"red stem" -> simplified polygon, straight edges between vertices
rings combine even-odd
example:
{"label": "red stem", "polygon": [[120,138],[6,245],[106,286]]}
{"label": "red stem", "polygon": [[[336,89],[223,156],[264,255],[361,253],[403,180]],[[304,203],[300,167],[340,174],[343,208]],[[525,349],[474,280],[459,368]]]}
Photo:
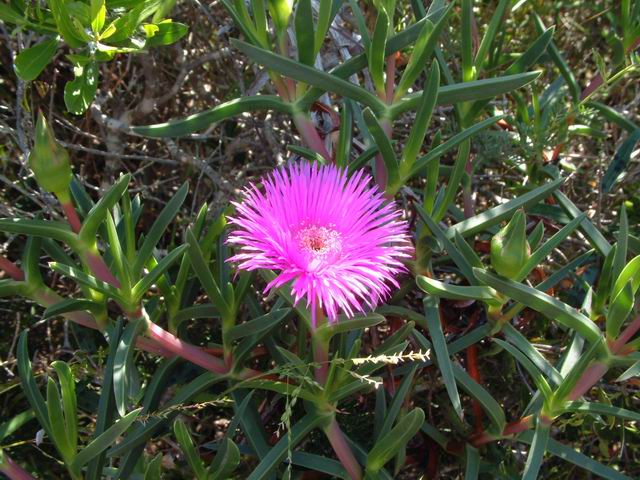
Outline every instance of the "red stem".
{"label": "red stem", "polygon": [[[467,348],[466,352],[467,356],[467,363],[469,374],[478,384],[482,385],[482,379],[478,369],[477,352],[477,345],[473,344]],[[475,429],[476,433],[480,434],[483,430],[483,410],[479,402],[474,399],[472,404],[473,406]]]}
{"label": "red stem", "polygon": [[632,338],[640,329],[640,317],[638,317],[631,322],[613,343],[610,348],[613,353],[616,354],[620,353],[627,342],[629,342]]}
{"label": "red stem", "polygon": [[71,228],[74,233],[78,233],[81,228],[81,222],[78,215],[76,210],[72,202],[68,201],[61,204]]}
{"label": "red stem", "polygon": [[567,400],[574,401],[578,399],[591,389],[602,377],[607,371],[609,367],[606,363],[597,362],[590,365],[583,374],[567,397]]}
{"label": "red stem", "polygon": [[[583,90],[581,95],[580,100],[583,100],[593,93],[593,92],[603,84],[603,77],[599,72],[590,82],[587,87]],[[640,46],[640,37],[638,37],[626,51],[625,53],[631,52]]]}
{"label": "red stem", "polygon": [[428,449],[428,453],[427,474],[426,478],[437,478],[438,474],[440,455],[437,443],[431,439],[427,438]]}
{"label": "red stem", "polygon": [[[594,362],[585,371],[572,390],[567,397],[567,401],[574,401],[580,398],[592,388],[604,375],[608,370],[609,366],[605,363],[601,362]],[[616,354],[623,350],[625,345],[640,328],[640,317],[638,317],[626,328],[610,348],[612,353]],[[516,434],[529,429],[533,427],[533,416],[523,417],[520,421],[508,425],[503,432],[504,436]],[[471,440],[472,445],[477,446],[496,440],[497,439],[487,434],[483,434]]]}
{"label": "red stem", "polygon": [[137,336],[135,346],[140,349],[163,357],[170,358],[176,356],[174,353],[166,349],[161,345],[155,342],[153,339],[145,337],[138,337]]}
{"label": "red stem", "polygon": [[16,463],[4,452],[2,455],[2,463],[0,463],[0,471],[4,474],[11,480],[35,480],[35,478]]}
{"label": "red stem", "polygon": [[272,80],[278,94],[283,100],[288,102],[291,101],[287,86],[282,77],[276,76],[272,76]]}
{"label": "red stem", "polygon": [[[199,347],[190,344],[179,339],[152,322],[148,321],[148,328],[149,338],[141,337],[136,338],[136,346],[145,351],[169,358],[177,355],[214,373],[227,374],[228,370],[223,361],[207,353]],[[44,307],[49,307],[64,300],[57,293],[47,287],[42,287],[30,297]],[[90,314],[81,311],[62,313],[63,317],[85,327],[93,329],[100,330],[98,323]],[[261,372],[248,369],[242,372],[243,379],[261,375]],[[17,270],[20,274],[24,275],[20,269]]]}
{"label": "red stem", "polygon": [[288,93],[289,98],[290,100],[294,100],[296,96],[296,85],[295,81],[289,78],[284,78],[284,80]]}
{"label": "red stem", "polygon": [[[89,314],[83,311],[77,311],[61,314],[64,318],[84,327],[99,330],[101,330],[94,318]],[[155,342],[151,339],[139,336],[136,340],[136,346],[140,349],[151,353],[170,358],[175,355]],[[63,298],[53,291],[45,287],[34,294],[32,298],[42,306],[49,307],[63,301]]]}
{"label": "red stem", "polygon": [[331,162],[332,158],[317,130],[313,122],[309,116],[305,114],[300,113],[293,116],[293,121],[302,139],[307,146],[323,157],[324,157],[327,162]]}
{"label": "red stem", "polygon": [[120,283],[111,272],[100,256],[97,252],[88,251],[84,253],[84,260],[87,265],[96,278],[107,283],[116,288],[120,288]]}
{"label": "red stem", "polygon": [[361,468],[350,447],[347,442],[345,437],[334,417],[328,426],[324,430],[327,437],[336,455],[352,480],[360,480],[362,477],[362,473]]}
{"label": "red stem", "polygon": [[228,370],[223,360],[208,354],[198,347],[185,342],[166,331],[151,321],[147,319],[147,333],[149,337],[161,346],[165,350],[181,357],[207,370],[220,374],[227,374]]}
{"label": "red stem", "polygon": [[[33,294],[32,298],[41,305],[45,307],[49,307],[57,304],[63,301],[63,298],[61,297],[55,292],[46,287],[43,287]],[[83,311],[77,311],[73,312],[69,312],[62,314],[63,317],[85,327],[93,329],[99,329],[98,324],[92,316]]]}
{"label": "red stem", "polygon": [[588,97],[590,95],[598,88],[603,84],[603,78],[599,72],[590,82],[587,86],[582,92],[580,98],[581,101]]}
{"label": "red stem", "polygon": [[3,270],[16,281],[25,281],[25,275],[23,271],[12,262],[0,254],[0,269]]}
{"label": "red stem", "polygon": [[[120,283],[110,271],[109,269],[102,259],[98,251],[94,247],[94,251],[88,250],[90,251],[83,252],[84,261],[95,276],[98,279],[110,284],[116,288],[120,288]],[[61,204],[70,225],[74,233],[79,233],[81,227],[81,223],[74,206],[70,199],[69,200],[62,198]]]}
{"label": "red stem", "polygon": [[527,430],[533,427],[534,423],[534,415],[528,415],[530,416],[524,417],[517,421],[509,423],[505,428],[502,435],[508,436],[517,434]]}
{"label": "red stem", "polygon": [[[517,421],[509,423],[504,429],[500,438],[515,435],[533,427],[534,421],[533,415],[528,415],[530,416],[524,417]],[[483,432],[478,435],[474,435],[470,440],[471,446],[478,447],[499,439],[496,437],[485,432]]]}
{"label": "red stem", "polygon": [[[585,371],[565,400],[572,401],[576,401],[585,394],[605,375],[610,366],[604,362],[598,361],[592,363]],[[504,430],[501,437],[496,437],[485,432],[473,436],[468,443],[476,447],[492,442],[506,436],[514,435],[533,428],[533,416],[530,415],[507,425]],[[640,329],[640,317],[636,317],[625,329],[614,342],[610,343],[610,350],[614,355],[623,353],[626,345]],[[456,451],[457,444],[447,448],[448,451]]]}
{"label": "red stem", "polygon": [[[590,390],[605,374],[610,366],[602,362],[595,362],[588,367],[570,393],[566,400],[574,401],[578,399]],[[640,329],[640,316],[633,320],[610,346],[610,350],[614,355],[622,352],[626,344]]]}

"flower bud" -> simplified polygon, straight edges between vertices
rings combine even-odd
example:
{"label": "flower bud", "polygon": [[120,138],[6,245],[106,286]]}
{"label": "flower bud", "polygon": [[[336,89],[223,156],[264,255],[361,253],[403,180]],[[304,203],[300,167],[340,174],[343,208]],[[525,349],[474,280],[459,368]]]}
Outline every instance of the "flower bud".
{"label": "flower bud", "polygon": [[29,165],[33,172],[37,182],[42,188],[60,197],[67,198],[69,187],[72,178],[72,174],[68,152],[56,142],[55,138],[42,113],[39,113],[36,128],[34,145],[29,157]]}
{"label": "flower bud", "polygon": [[519,210],[514,215],[507,225],[496,234],[491,241],[491,250],[490,257],[491,263],[496,272],[508,278],[514,278],[529,259],[531,254],[531,249],[526,236],[526,219],[523,211]]}
{"label": "flower bud", "polygon": [[272,18],[277,33],[279,37],[286,32],[292,12],[293,2],[292,0],[269,0],[268,4],[269,12]]}

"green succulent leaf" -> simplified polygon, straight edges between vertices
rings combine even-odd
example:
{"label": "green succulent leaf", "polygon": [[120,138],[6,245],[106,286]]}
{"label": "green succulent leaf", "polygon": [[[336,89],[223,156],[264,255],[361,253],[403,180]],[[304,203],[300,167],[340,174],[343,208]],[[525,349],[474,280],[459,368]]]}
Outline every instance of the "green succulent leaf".
{"label": "green succulent leaf", "polygon": [[479,384],[463,369],[455,364],[451,364],[455,378],[460,387],[479,402],[483,409],[487,414],[493,425],[492,430],[499,433],[503,432],[506,421],[505,415],[503,410],[499,403],[494,399],[488,391]]}
{"label": "green succulent leaf", "polygon": [[70,443],[67,434],[66,425],[66,421],[63,410],[62,400],[57,386],[55,382],[52,378],[47,378],[47,390],[46,403],[51,430],[50,432],[53,442],[66,463],[71,462],[77,452]]}
{"label": "green succulent leaf", "polygon": [[145,319],[140,319],[128,324],[118,342],[118,346],[115,355],[113,370],[113,389],[115,400],[117,410],[121,417],[125,417],[128,403],[128,395],[131,389],[131,380],[137,375],[131,371],[136,368],[133,362],[133,358],[136,338],[145,327]]}
{"label": "green succulent leaf", "polygon": [[112,445],[122,434],[128,430],[140,414],[143,409],[139,408],[130,412],[116,422],[90,443],[76,455],[69,467],[73,470],[78,471],[90,461]]}
{"label": "green succulent leaf", "polygon": [[633,309],[635,303],[634,296],[633,282],[629,281],[612,301],[606,316],[606,330],[607,338],[612,339],[617,338],[624,323]]}
{"label": "green succulent leaf", "polygon": [[553,319],[578,332],[590,342],[598,342],[603,334],[593,321],[565,303],[534,288],[495,275],[481,269],[474,269],[475,274],[479,279],[503,294],[543,314],[549,318]]}
{"label": "green succulent leaf", "polygon": [[431,295],[438,296],[450,299],[461,300],[474,300],[495,301],[497,296],[495,290],[486,286],[462,286],[446,283],[424,276],[416,276],[416,282],[420,289]]}
{"label": "green succulent leaf", "polygon": [[439,311],[439,304],[437,298],[427,297],[423,301],[427,323],[439,369],[442,375],[446,390],[456,413],[461,420],[464,416],[462,406],[454,374],[452,361],[449,355],[447,344],[442,328]]}
{"label": "green succulent leaf", "polygon": [[49,267],[53,270],[83,285],[87,286],[123,303],[125,303],[118,290],[109,284],[83,272],[82,270],[55,262],[50,262]]}
{"label": "green succulent leaf", "polygon": [[[522,73],[487,79],[477,80],[441,86],[439,90],[437,105],[449,105],[464,102],[487,99],[513,91],[530,83],[540,76],[541,72],[537,71]],[[395,119],[401,114],[415,109],[419,102],[421,91],[405,96],[391,107],[390,116]]]}
{"label": "green succulent leaf", "polygon": [[153,251],[156,246],[166,231],[171,222],[174,220],[186,198],[189,189],[189,185],[186,181],[171,198],[170,200],[157,217],[153,224],[146,234],[145,239],[136,256],[132,271],[133,275],[138,276],[142,269],[153,255]]}
{"label": "green succulent leaf", "polygon": [[372,314],[355,316],[351,318],[345,318],[341,316],[338,321],[332,324],[325,324],[319,327],[316,331],[316,335],[324,336],[330,338],[336,335],[356,330],[360,330],[378,325],[385,321],[385,317],[379,314],[373,313]]}
{"label": "green succulent leaf", "polygon": [[326,91],[331,91],[369,107],[375,112],[379,114],[386,111],[386,107],[376,96],[364,89],[336,76],[294,61],[266,50],[232,38],[232,44],[254,61],[287,77],[321,88]]}
{"label": "green succulent leaf", "polygon": [[246,112],[270,110],[288,114],[292,114],[292,106],[274,95],[258,95],[260,96],[242,97],[234,99],[207,110],[189,116],[183,119],[153,125],[139,126],[132,127],[132,131],[137,134],[154,138],[167,138],[182,137],[207,128],[211,125]]}
{"label": "green succulent leaf", "polygon": [[446,25],[454,4],[452,2],[446,9],[435,24],[428,20],[425,21],[423,26],[415,43],[414,48],[407,65],[396,88],[394,100],[398,100],[405,95],[408,90],[414,83],[432,55],[442,32]]}
{"label": "green succulent leaf", "polygon": [[228,479],[240,463],[240,452],[238,446],[228,437],[224,437],[214,459],[208,470],[211,474],[212,480],[223,480]]}
{"label": "green succulent leaf", "polygon": [[[117,349],[122,332],[123,320],[119,319],[109,331],[109,350],[106,364],[104,368],[102,385],[100,397],[97,413],[96,424],[93,436],[94,439],[100,436],[113,422],[115,415],[115,397],[113,393],[113,372]],[[86,472],[86,480],[99,480],[101,477],[106,458],[104,451],[88,462]]]}
{"label": "green succulent leaf", "polygon": [[546,379],[536,365],[533,364],[526,355],[514,346],[497,338],[492,340],[495,342],[508,352],[522,365],[532,378],[534,382],[546,400],[550,402],[552,395],[552,391]]}
{"label": "green succulent leaf", "polygon": [[261,460],[257,466],[248,477],[248,480],[262,480],[270,477],[271,473],[277,468],[286,456],[289,449],[293,449],[301,440],[307,436],[310,431],[318,427],[325,419],[321,416],[307,413],[304,417],[294,424],[288,432],[277,442]]}
{"label": "green succulent leaf", "polygon": [[244,323],[242,323],[233,327],[227,332],[227,336],[230,341],[234,341],[252,335],[259,336],[264,331],[269,330],[279,323],[289,314],[291,310],[287,308],[272,310],[268,313],[264,315]]}
{"label": "green succulent leaf", "polygon": [[187,245],[181,245],[174,249],[169,253],[145,276],[132,288],[132,297],[136,299],[140,298],[161,278],[174,263],[181,259],[188,247]]}
{"label": "green succulent leaf", "polygon": [[60,222],[30,219],[12,218],[4,218],[0,220],[0,231],[19,234],[31,235],[43,238],[50,238],[64,243],[76,249],[78,243],[77,236],[71,230],[68,225]]}
{"label": "green succulent leaf", "polygon": [[453,225],[447,232],[447,237],[452,238],[456,232],[465,237],[486,230],[491,227],[512,216],[514,212],[521,208],[526,208],[535,205],[558,189],[563,183],[564,179],[557,179],[534,189],[520,196]]}
{"label": "green succulent leaf", "polygon": [[451,149],[458,147],[479,132],[494,124],[505,117],[502,116],[495,116],[484,120],[458,133],[446,141],[441,143],[431,150],[425,155],[417,159],[409,173],[407,179],[419,174],[430,164]]}
{"label": "green succulent leaf", "polygon": [[549,440],[550,432],[550,424],[541,418],[538,418],[530,449],[527,458],[522,478],[524,480],[536,480],[543,461],[543,458],[547,448],[547,444]]}
{"label": "green succulent leaf", "polygon": [[129,183],[131,178],[130,174],[126,174],[121,176],[119,180],[113,185],[91,209],[87,214],[84,220],[78,236],[85,242],[90,245],[95,243],[97,233],[99,228],[106,218],[107,214],[118,202],[127,189]]}
{"label": "green succulent leaf", "polygon": [[40,424],[48,435],[53,438],[52,433],[52,427],[49,418],[47,405],[37,385],[33,375],[31,363],[28,351],[28,331],[24,330],[19,337],[17,349],[18,371],[21,384],[24,393]]}
{"label": "green succulent leaf", "polygon": [[[571,445],[566,445],[549,437],[546,444],[546,449],[549,454],[556,456],[560,459],[569,462],[578,467],[594,474],[598,477],[610,480],[631,480],[631,477],[622,474],[613,468],[603,464],[578,451]],[[525,432],[518,437],[518,440],[532,445],[534,438],[534,432]]]}
{"label": "green succulent leaf", "polygon": [[391,431],[380,437],[368,454],[366,462],[367,472],[375,474],[381,470],[387,462],[393,458],[400,449],[404,447],[407,443],[420,429],[424,421],[425,417],[423,410],[419,408],[415,408],[401,419]]}
{"label": "green succulent leaf", "polygon": [[376,21],[373,33],[367,54],[370,74],[377,92],[380,97],[386,96],[385,77],[385,48],[388,36],[388,32],[390,27],[390,20],[384,7],[380,6],[378,8]]}
{"label": "green succulent leaf", "polygon": [[75,383],[75,379],[68,364],[62,361],[54,361],[51,365],[56,372],[60,386],[62,398],[62,404],[64,415],[65,433],[70,450],[74,452],[77,450],[78,436],[78,420],[77,403]]}
{"label": "green succulent leaf", "polygon": [[187,427],[183,421],[179,419],[174,420],[173,428],[174,434],[197,480],[207,480],[208,476],[204,465],[197,451]]}

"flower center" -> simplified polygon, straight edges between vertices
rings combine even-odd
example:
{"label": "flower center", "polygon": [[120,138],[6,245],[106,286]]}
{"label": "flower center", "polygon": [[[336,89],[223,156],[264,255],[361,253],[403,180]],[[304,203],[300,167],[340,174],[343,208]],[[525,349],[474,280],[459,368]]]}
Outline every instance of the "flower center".
{"label": "flower center", "polygon": [[340,233],[334,229],[321,226],[308,226],[299,230],[297,236],[300,248],[312,254],[316,257],[320,257],[332,253],[339,251],[341,247],[341,242]]}

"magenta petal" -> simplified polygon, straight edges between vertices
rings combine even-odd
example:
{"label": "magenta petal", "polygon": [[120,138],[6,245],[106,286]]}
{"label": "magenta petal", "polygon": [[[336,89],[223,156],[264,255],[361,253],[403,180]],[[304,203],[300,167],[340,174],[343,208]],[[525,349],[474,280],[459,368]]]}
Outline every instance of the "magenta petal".
{"label": "magenta petal", "polygon": [[407,223],[401,219],[402,214],[393,203],[386,202],[378,187],[371,186],[371,178],[362,171],[358,171],[348,178],[345,172],[334,166],[320,166],[303,163],[280,168],[262,180],[262,189],[252,184],[244,190],[242,200],[236,204],[236,214],[228,219],[232,229],[227,242],[237,248],[236,255],[228,259],[244,270],[267,269],[273,270],[279,275],[267,285],[267,291],[290,282],[295,302],[305,298],[315,320],[315,307],[323,308],[330,321],[335,321],[340,312],[350,317],[356,312],[375,307],[390,294],[391,286],[398,287],[395,277],[406,269],[402,263],[414,255]]}

